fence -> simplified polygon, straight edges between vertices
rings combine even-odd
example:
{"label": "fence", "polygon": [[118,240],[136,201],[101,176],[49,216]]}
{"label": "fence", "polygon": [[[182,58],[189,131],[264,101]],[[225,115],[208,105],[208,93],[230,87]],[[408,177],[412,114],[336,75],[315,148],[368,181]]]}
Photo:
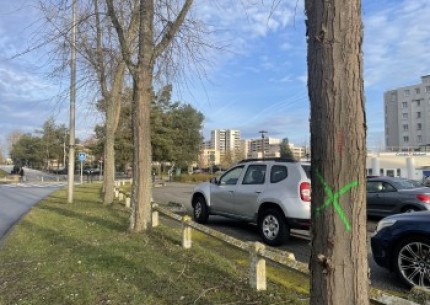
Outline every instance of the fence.
{"label": "fence", "polygon": [[[159,213],[182,224],[182,247],[189,250],[192,246],[192,229],[196,230],[241,250],[248,253],[249,261],[249,283],[252,288],[261,291],[267,289],[266,262],[267,260],[291,269],[302,274],[309,275],[309,270],[308,265],[296,260],[294,254],[284,251],[278,251],[266,248],[264,244],[257,242],[247,242],[239,240],[233,237],[192,221],[190,216],[187,215],[183,216],[176,214],[167,209],[160,207],[157,203],[152,203],[151,208],[151,223],[152,227],[156,227],[160,224],[159,219]],[[370,299],[372,304],[387,305],[420,305],[415,302],[385,293],[375,288],[371,288],[370,293]],[[122,191],[119,187],[132,182],[131,180],[123,180],[121,181],[116,181],[114,190],[115,198],[124,203],[126,207],[130,208],[130,193]],[[428,293],[420,291],[419,294],[424,293],[426,298]],[[430,305],[427,301],[424,305]]]}
{"label": "fence", "polygon": [[[151,209],[152,228],[159,225],[159,212],[167,217],[182,223],[182,247],[189,250],[192,246],[192,229],[202,232],[223,242],[239,249],[249,254],[249,282],[251,287],[257,290],[266,290],[267,285],[266,266],[266,260],[276,263],[306,275],[309,275],[309,270],[307,265],[296,260],[294,254],[288,252],[269,250],[262,244],[258,242],[245,242],[197,223],[193,222],[189,216],[182,216],[175,214],[168,210],[161,207],[153,202]],[[373,304],[386,305],[418,305],[417,303],[388,294],[371,287],[370,294],[370,299]],[[430,301],[424,304],[429,305]]]}

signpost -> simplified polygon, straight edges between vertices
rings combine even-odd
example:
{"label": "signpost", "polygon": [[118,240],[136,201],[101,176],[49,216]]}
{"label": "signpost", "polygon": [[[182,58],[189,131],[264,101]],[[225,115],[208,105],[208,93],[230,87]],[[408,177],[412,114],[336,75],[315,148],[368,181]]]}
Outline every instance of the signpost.
{"label": "signpost", "polygon": [[83,182],[83,163],[86,159],[87,156],[86,153],[82,152],[79,152],[78,158],[80,162],[80,184],[84,183]]}

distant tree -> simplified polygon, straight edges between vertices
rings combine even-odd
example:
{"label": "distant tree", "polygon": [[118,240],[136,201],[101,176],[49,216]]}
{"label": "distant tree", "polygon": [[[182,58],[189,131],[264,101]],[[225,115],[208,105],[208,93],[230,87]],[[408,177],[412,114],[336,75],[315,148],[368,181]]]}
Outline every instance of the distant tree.
{"label": "distant tree", "polygon": [[[162,88],[157,94],[153,94],[154,99],[151,104],[151,133],[152,161],[165,162],[172,162],[181,167],[187,166],[192,162],[198,160],[199,146],[202,139],[200,132],[202,128],[203,115],[190,105],[171,101],[171,93],[172,87],[169,85]],[[132,111],[131,102],[129,95],[125,95],[117,129],[115,137],[115,160],[117,167],[123,170],[133,161],[133,140]],[[104,132],[101,126],[94,128],[99,142],[104,136]]]}
{"label": "distant tree", "polygon": [[283,158],[287,158],[294,159],[294,156],[292,152],[290,147],[288,138],[284,138],[281,143],[280,146],[280,157]]}
{"label": "distant tree", "polygon": [[1,164],[5,163],[6,159],[3,146],[0,145],[0,164]]}
{"label": "distant tree", "polygon": [[203,139],[200,133],[204,116],[189,104],[185,104],[181,105],[175,105],[170,114],[171,130],[171,137],[173,144],[173,149],[171,153],[172,155],[170,160],[175,162],[181,166],[189,166],[192,162],[197,161],[201,143]]}
{"label": "distant tree", "polygon": [[23,134],[19,139],[12,147],[10,154],[12,159],[15,164],[21,164],[25,166],[31,166],[35,168],[42,168],[43,166],[45,155],[43,141],[41,137],[36,137],[29,134]]}
{"label": "distant tree", "polygon": [[16,144],[20,138],[24,135],[24,132],[22,130],[16,129],[14,130],[8,134],[7,139],[7,148],[9,152],[10,152],[14,144]]}
{"label": "distant tree", "polygon": [[231,151],[229,150],[228,149],[220,159],[220,165],[222,169],[226,169],[230,167],[235,163],[234,153]]}
{"label": "distant tree", "polygon": [[44,123],[42,129],[35,131],[40,134],[43,145],[43,150],[45,154],[44,162],[46,167],[49,171],[49,168],[51,161],[56,160],[58,165],[56,166],[58,167],[60,162],[63,162],[64,156],[64,143],[66,143],[67,133],[67,129],[64,124],[58,125],[56,124],[54,119],[51,117]]}

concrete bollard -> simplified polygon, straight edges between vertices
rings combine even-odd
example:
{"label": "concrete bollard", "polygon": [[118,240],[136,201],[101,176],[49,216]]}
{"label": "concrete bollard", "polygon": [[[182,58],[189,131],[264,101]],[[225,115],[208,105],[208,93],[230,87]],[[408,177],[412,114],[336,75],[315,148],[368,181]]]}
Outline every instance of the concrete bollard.
{"label": "concrete bollard", "polygon": [[265,246],[259,242],[255,242],[250,244],[249,251],[250,265],[249,274],[249,278],[250,286],[258,291],[265,290],[267,289],[266,278],[266,261],[258,255],[260,252],[265,250]]}
{"label": "concrete bollard", "polygon": [[126,197],[125,202],[125,207],[130,208],[131,204],[130,199],[130,197]]}
{"label": "concrete bollard", "polygon": [[123,201],[124,199],[124,194],[121,192],[120,192],[118,197],[119,199],[119,201]]}
{"label": "concrete bollard", "polygon": [[115,198],[118,198],[119,196],[119,191],[120,190],[116,189],[114,191]]}
{"label": "concrete bollard", "polygon": [[186,249],[190,249],[192,245],[192,229],[189,225],[191,219],[192,218],[187,215],[184,215],[182,219],[182,247]]}
{"label": "concrete bollard", "polygon": [[155,208],[159,205],[155,203],[152,203],[151,218],[151,227],[153,228],[158,226],[159,224],[159,213]]}

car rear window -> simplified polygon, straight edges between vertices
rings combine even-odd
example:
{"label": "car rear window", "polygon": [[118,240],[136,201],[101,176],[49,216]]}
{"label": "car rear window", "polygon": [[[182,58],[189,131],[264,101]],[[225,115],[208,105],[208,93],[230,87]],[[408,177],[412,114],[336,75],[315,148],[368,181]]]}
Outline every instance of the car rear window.
{"label": "car rear window", "polygon": [[399,179],[394,182],[393,182],[398,189],[411,189],[419,187],[422,187],[417,185],[416,181],[411,180],[407,179]]}
{"label": "car rear window", "polygon": [[302,167],[304,170],[306,174],[308,179],[311,179],[311,166],[309,165],[302,165]]}
{"label": "car rear window", "polygon": [[288,170],[286,166],[277,165],[273,165],[275,166],[272,166],[270,176],[270,182],[272,183],[276,183],[281,181],[285,179],[288,175]]}

